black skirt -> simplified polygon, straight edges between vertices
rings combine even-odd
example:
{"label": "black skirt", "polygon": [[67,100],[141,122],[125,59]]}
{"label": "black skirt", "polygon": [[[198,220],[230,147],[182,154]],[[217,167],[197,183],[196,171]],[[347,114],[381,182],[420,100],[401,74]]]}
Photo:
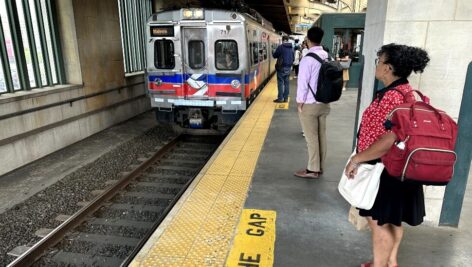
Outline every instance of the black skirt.
{"label": "black skirt", "polygon": [[370,216],[374,220],[378,221],[378,225],[389,224],[400,226],[403,221],[410,225],[415,226],[421,224],[425,215],[425,209],[423,189],[423,185],[407,182],[402,182],[388,174],[386,170],[384,170],[381,176],[378,194],[373,206],[370,210],[359,209],[360,216],[366,217]]}

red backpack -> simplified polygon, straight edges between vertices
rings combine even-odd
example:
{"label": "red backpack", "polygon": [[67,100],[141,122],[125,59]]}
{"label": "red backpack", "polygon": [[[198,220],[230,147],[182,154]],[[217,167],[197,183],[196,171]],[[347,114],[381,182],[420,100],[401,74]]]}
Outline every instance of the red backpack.
{"label": "red backpack", "polygon": [[397,141],[381,159],[388,173],[402,181],[409,180],[427,185],[446,185],[452,177],[454,170],[454,166],[457,156],[454,150],[457,133],[457,123],[444,112],[433,107],[429,103],[429,99],[417,90],[413,90],[421,97],[422,101],[410,101],[402,104],[393,109],[388,115],[386,124],[397,135]]}

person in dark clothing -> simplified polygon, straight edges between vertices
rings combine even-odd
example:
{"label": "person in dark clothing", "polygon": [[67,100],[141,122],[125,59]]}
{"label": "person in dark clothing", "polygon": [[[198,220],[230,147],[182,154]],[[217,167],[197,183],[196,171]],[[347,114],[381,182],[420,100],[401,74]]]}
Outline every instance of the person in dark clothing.
{"label": "person in dark clothing", "polygon": [[282,60],[282,63],[280,67],[277,66],[280,64],[276,64],[277,77],[278,89],[278,97],[273,101],[277,103],[287,102],[289,93],[289,77],[292,66],[294,60],[294,56],[292,44],[288,41],[288,37],[284,36],[282,39],[283,43],[277,47],[276,51],[273,53],[273,57],[278,59],[278,61]]}
{"label": "person in dark clothing", "polygon": [[294,50],[298,50],[296,49],[300,50],[300,46],[299,41],[300,40],[296,39],[294,41]]}

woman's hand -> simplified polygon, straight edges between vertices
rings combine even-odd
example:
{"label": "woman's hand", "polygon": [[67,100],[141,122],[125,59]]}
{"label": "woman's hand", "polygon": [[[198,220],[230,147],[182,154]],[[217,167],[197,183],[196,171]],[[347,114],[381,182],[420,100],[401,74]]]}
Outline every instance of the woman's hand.
{"label": "woman's hand", "polygon": [[359,165],[358,163],[354,163],[351,158],[345,169],[345,174],[348,178],[349,179],[353,179],[357,173],[357,168],[358,170]]}

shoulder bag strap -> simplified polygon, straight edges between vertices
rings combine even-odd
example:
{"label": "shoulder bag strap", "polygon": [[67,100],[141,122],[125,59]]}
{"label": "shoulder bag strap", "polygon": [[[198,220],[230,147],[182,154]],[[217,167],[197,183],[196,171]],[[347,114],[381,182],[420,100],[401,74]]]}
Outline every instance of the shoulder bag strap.
{"label": "shoulder bag strap", "polygon": [[316,53],[310,52],[305,56],[309,56],[316,59],[318,62],[322,64],[324,62]]}
{"label": "shoulder bag strap", "polygon": [[[313,58],[318,61],[318,62],[322,64],[324,62],[316,53],[310,52],[305,56],[309,56]],[[309,83],[308,81],[308,86],[313,95],[313,96],[316,102],[316,96],[314,92]]]}
{"label": "shoulder bag strap", "polygon": [[308,81],[308,86],[313,95],[313,96],[316,102],[316,98],[315,94],[310,85]]}

